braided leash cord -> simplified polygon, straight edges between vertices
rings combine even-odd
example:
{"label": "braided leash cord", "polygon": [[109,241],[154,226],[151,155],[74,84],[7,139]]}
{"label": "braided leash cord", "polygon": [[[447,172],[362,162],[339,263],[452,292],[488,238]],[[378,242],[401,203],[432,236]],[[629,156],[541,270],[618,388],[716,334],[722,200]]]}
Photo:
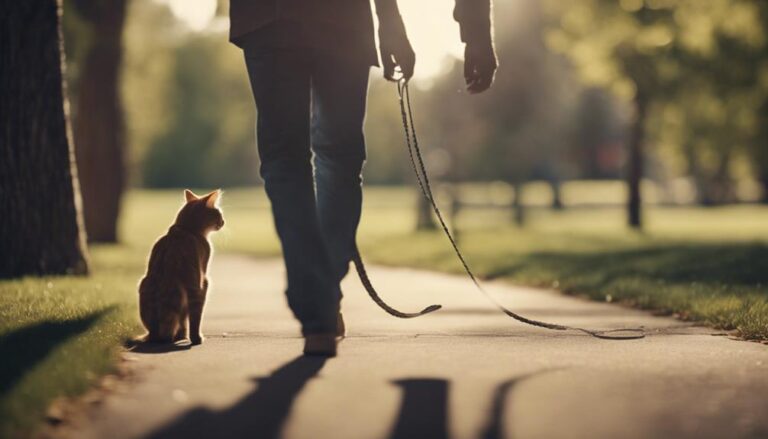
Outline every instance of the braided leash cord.
{"label": "braided leash cord", "polygon": [[442,305],[431,305],[416,313],[408,313],[402,312],[390,306],[383,301],[373,286],[368,276],[366,269],[359,252],[356,246],[355,247],[352,260],[353,260],[355,267],[362,284],[373,301],[386,312],[393,316],[406,319],[418,317],[441,309]]}
{"label": "braided leash cord", "polygon": [[397,88],[406,143],[412,167],[423,196],[430,204],[446,236],[450,242],[456,255],[460,261],[465,271],[479,291],[492,303],[509,317],[526,324],[553,330],[565,331],[570,330],[579,331],[597,338],[613,340],[629,340],[645,338],[645,331],[641,328],[630,328],[599,331],[551,323],[530,319],[516,313],[507,308],[498,301],[483,288],[461,252],[453,235],[448,228],[434,197],[418,141],[415,128],[407,79],[401,78],[397,83]]}

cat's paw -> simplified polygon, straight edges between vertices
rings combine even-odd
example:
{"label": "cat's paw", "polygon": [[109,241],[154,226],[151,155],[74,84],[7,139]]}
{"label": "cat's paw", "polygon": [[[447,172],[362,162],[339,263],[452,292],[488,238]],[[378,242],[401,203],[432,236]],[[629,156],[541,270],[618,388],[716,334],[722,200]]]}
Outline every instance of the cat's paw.
{"label": "cat's paw", "polygon": [[198,345],[202,344],[205,338],[204,337],[200,335],[201,336],[191,336],[190,339],[192,345]]}

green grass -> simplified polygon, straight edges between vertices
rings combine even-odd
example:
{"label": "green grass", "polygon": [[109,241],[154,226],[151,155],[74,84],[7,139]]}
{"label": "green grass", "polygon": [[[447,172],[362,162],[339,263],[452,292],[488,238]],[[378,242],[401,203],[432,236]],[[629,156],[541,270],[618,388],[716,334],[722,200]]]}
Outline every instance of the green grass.
{"label": "green grass", "polygon": [[34,278],[0,282],[0,386],[0,437],[17,437],[29,432],[40,422],[50,401],[56,397],[77,395],[85,391],[102,375],[114,370],[119,346],[127,338],[139,331],[135,308],[135,287],[141,268],[141,255],[125,247],[106,247],[92,249],[93,275],[89,277],[51,277],[42,279]]}
{"label": "green grass", "polygon": [[[461,246],[475,271],[485,278],[501,279],[520,284],[555,287],[567,293],[586,295],[597,300],[619,301],[646,309],[676,314],[683,318],[703,322],[723,329],[735,330],[746,339],[768,340],[768,206],[733,206],[717,208],[648,207],[645,218],[646,226],[644,233],[630,232],[625,225],[625,212],[621,207],[605,208],[576,207],[558,212],[546,208],[548,193],[545,187],[534,185],[526,191],[526,202],[537,207],[530,210],[526,226],[522,228],[511,225],[509,211],[497,208],[464,210],[457,218]],[[368,188],[359,239],[365,257],[374,262],[459,273],[463,270],[441,232],[413,232],[415,192],[399,188]],[[229,227],[214,239],[220,250],[262,256],[279,255],[266,200],[261,194],[244,191],[230,191],[225,195],[224,204]],[[565,186],[564,199],[574,205],[621,199],[623,187],[612,183],[580,182]],[[461,191],[465,197],[488,204],[500,204],[509,199],[508,189],[498,185],[465,186]]]}
{"label": "green grass", "polygon": [[[475,271],[486,278],[502,279],[521,284],[550,287],[569,293],[586,295],[596,300],[621,301],[643,308],[678,314],[684,318],[704,322],[723,329],[735,330],[746,339],[768,339],[768,245],[763,237],[768,237],[768,209],[755,207],[710,209],[654,209],[649,213],[650,227],[645,234],[626,232],[621,225],[621,213],[613,210],[556,213],[538,212],[531,216],[530,225],[523,229],[501,224],[483,228],[469,225],[461,235],[461,246]],[[406,233],[364,246],[367,257],[380,263],[411,266],[457,273],[463,272],[444,237],[436,232]],[[617,223],[603,221],[600,217],[613,218]]]}
{"label": "green grass", "polygon": [[[457,218],[461,245],[474,269],[483,276],[522,284],[547,286],[601,300],[624,301],[640,307],[670,312],[727,329],[736,329],[745,338],[768,340],[768,207],[746,206],[705,209],[691,208],[648,208],[646,232],[640,234],[627,231],[621,208],[572,208],[559,213],[540,207],[531,210],[526,228],[511,226],[509,212],[502,209],[466,210]],[[51,399],[80,394],[104,374],[113,371],[121,343],[141,331],[136,312],[136,285],[143,271],[146,256],[156,237],[165,232],[182,201],[181,191],[132,191],[127,197],[121,227],[124,244],[91,248],[92,276],[86,277],[27,278],[0,283],[0,438],[29,433],[40,422]],[[361,250],[368,261],[460,273],[461,269],[444,237],[438,232],[413,233],[415,192],[400,188],[368,188],[360,235]],[[266,199],[260,189],[226,191],[222,202],[228,226],[212,236],[216,250],[260,256],[280,255]],[[620,199],[621,186],[586,183],[566,186],[566,200],[573,203]],[[485,203],[503,203],[510,195],[502,185],[464,187],[464,194]],[[525,194],[530,205],[546,205],[546,190],[535,186]]]}

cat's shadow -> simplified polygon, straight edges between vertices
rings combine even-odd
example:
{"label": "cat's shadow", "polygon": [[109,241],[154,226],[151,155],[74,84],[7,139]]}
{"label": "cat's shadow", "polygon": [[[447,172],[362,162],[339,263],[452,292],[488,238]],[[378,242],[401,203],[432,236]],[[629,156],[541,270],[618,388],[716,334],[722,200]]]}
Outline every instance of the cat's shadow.
{"label": "cat's shadow", "polygon": [[159,354],[180,351],[190,350],[193,346],[189,340],[184,340],[173,343],[160,343],[148,342],[141,340],[130,340],[124,345],[127,350],[133,353],[150,354]]}

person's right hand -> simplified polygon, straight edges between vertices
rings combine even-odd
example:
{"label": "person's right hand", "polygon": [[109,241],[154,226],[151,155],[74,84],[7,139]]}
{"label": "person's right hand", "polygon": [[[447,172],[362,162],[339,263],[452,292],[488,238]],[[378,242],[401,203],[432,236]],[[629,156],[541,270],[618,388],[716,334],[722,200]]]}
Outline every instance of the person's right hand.
{"label": "person's right hand", "polygon": [[464,74],[465,79],[469,93],[474,94],[480,93],[488,89],[492,85],[497,65],[496,56],[492,44],[474,43],[467,43],[465,49]]}
{"label": "person's right hand", "polygon": [[404,28],[397,30],[380,29],[379,35],[380,43],[380,53],[383,66],[385,79],[393,82],[400,78],[394,78],[395,72],[395,67],[399,67],[404,79],[409,79],[413,76],[415,67],[415,54],[408,39]]}

